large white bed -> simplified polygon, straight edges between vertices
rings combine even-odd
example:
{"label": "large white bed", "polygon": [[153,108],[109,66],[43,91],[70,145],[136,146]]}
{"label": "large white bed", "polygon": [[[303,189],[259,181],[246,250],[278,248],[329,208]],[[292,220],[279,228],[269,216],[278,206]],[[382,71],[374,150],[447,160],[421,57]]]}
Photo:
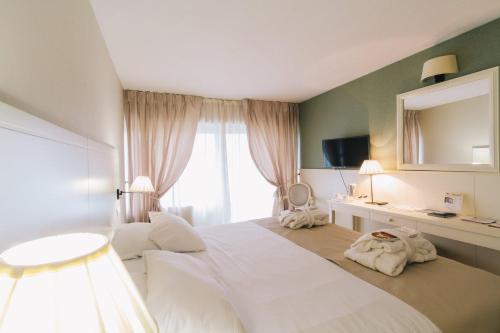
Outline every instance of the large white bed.
{"label": "large white bed", "polygon": [[[410,306],[388,293],[354,276],[321,257],[254,223],[243,223],[196,229],[208,247],[206,251],[189,254],[175,254],[164,251],[145,252],[145,258],[125,261],[124,262],[138,288],[145,297],[147,305],[156,320],[161,332],[194,332],[198,324],[193,322],[200,321],[199,325],[207,325],[207,318],[200,319],[195,310],[191,317],[188,312],[191,305],[184,302],[173,304],[169,298],[179,293],[189,300],[197,287],[197,283],[157,266],[176,266],[182,270],[185,263],[194,261],[210,270],[200,271],[189,269],[189,273],[202,280],[217,281],[213,287],[216,293],[230,304],[246,333],[289,332],[434,332],[440,331],[428,318]],[[192,298],[192,301],[212,305],[208,296],[203,299]],[[214,324],[218,331],[211,330],[209,325],[205,327],[204,332],[221,332],[221,327]],[[235,324],[230,322],[224,331],[235,332]],[[188,309],[180,314],[179,307]],[[175,317],[183,316],[181,320]]]}

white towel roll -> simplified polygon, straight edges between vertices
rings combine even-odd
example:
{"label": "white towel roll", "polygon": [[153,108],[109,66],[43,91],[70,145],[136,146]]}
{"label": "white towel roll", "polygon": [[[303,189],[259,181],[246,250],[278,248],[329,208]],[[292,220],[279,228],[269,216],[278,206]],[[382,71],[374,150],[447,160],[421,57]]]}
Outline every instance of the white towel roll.
{"label": "white towel roll", "polygon": [[348,258],[374,270],[376,270],[390,276],[396,276],[402,273],[407,263],[418,262],[423,262],[436,259],[437,255],[436,249],[432,243],[425,239],[418,233],[413,237],[409,237],[406,231],[399,229],[383,229],[378,231],[385,231],[399,238],[395,241],[385,241],[377,239],[370,233],[363,235],[351,245],[351,248],[345,251],[344,255]]}
{"label": "white towel roll", "polygon": [[314,208],[312,209],[301,210],[293,211],[283,211],[280,216],[280,225],[286,227],[293,229],[298,229],[304,227],[310,228],[314,226],[323,225],[328,223],[328,215],[318,209]]}

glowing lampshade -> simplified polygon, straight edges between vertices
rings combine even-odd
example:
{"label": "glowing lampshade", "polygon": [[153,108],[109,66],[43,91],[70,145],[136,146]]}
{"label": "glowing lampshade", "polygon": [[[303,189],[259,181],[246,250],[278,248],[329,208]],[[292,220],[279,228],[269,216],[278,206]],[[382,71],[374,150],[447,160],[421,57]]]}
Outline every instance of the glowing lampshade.
{"label": "glowing lampshade", "polygon": [[35,240],[11,248],[0,255],[0,332],[131,332],[158,332],[155,323],[149,314],[136,288],[119,258],[109,243],[108,239],[102,235],[86,233],[79,233],[48,237]]}
{"label": "glowing lampshade", "polygon": [[362,165],[359,171],[359,174],[365,175],[369,175],[370,177],[370,187],[371,201],[365,203],[374,204],[378,204],[380,205],[387,204],[387,202],[378,202],[374,201],[373,188],[373,181],[372,176],[376,174],[380,174],[384,172],[383,168],[377,160],[365,160]]}
{"label": "glowing lampshade", "polygon": [[359,174],[368,175],[380,174],[384,172],[383,168],[377,160],[365,160],[362,165],[359,171]]}
{"label": "glowing lampshade", "polygon": [[149,177],[145,176],[137,176],[129,189],[130,192],[154,192],[154,188],[151,181]]}

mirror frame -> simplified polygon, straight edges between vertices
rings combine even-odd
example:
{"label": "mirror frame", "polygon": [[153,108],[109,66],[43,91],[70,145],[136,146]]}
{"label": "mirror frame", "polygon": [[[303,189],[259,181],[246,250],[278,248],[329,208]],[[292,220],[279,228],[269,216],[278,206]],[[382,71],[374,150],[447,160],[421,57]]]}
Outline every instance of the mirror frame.
{"label": "mirror frame", "polygon": [[[397,95],[396,99],[397,109],[397,170],[453,171],[484,172],[499,172],[499,66],[460,77],[425,87]],[[417,96],[464,84],[483,79],[487,79],[489,83],[490,102],[489,117],[490,121],[489,134],[492,145],[490,152],[490,160],[494,162],[488,165],[458,164],[412,164],[404,163],[403,158],[403,121],[404,99],[410,96]]]}

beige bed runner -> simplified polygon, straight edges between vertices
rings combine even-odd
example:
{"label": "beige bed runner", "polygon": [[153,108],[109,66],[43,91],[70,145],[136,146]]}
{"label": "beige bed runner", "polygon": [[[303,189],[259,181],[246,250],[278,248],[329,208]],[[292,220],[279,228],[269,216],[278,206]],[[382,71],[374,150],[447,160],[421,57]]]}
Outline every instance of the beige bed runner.
{"label": "beige bed runner", "polygon": [[396,277],[391,277],[367,268],[344,257],[343,252],[362,234],[331,224],[315,228],[293,230],[281,227],[276,219],[258,220],[256,223],[286,238],[300,246],[314,253],[335,263],[345,270],[395,296],[410,305],[433,321],[443,332],[462,332],[466,333],[477,332],[500,332],[500,276],[441,257],[434,261],[418,264],[407,265],[403,273]]}

